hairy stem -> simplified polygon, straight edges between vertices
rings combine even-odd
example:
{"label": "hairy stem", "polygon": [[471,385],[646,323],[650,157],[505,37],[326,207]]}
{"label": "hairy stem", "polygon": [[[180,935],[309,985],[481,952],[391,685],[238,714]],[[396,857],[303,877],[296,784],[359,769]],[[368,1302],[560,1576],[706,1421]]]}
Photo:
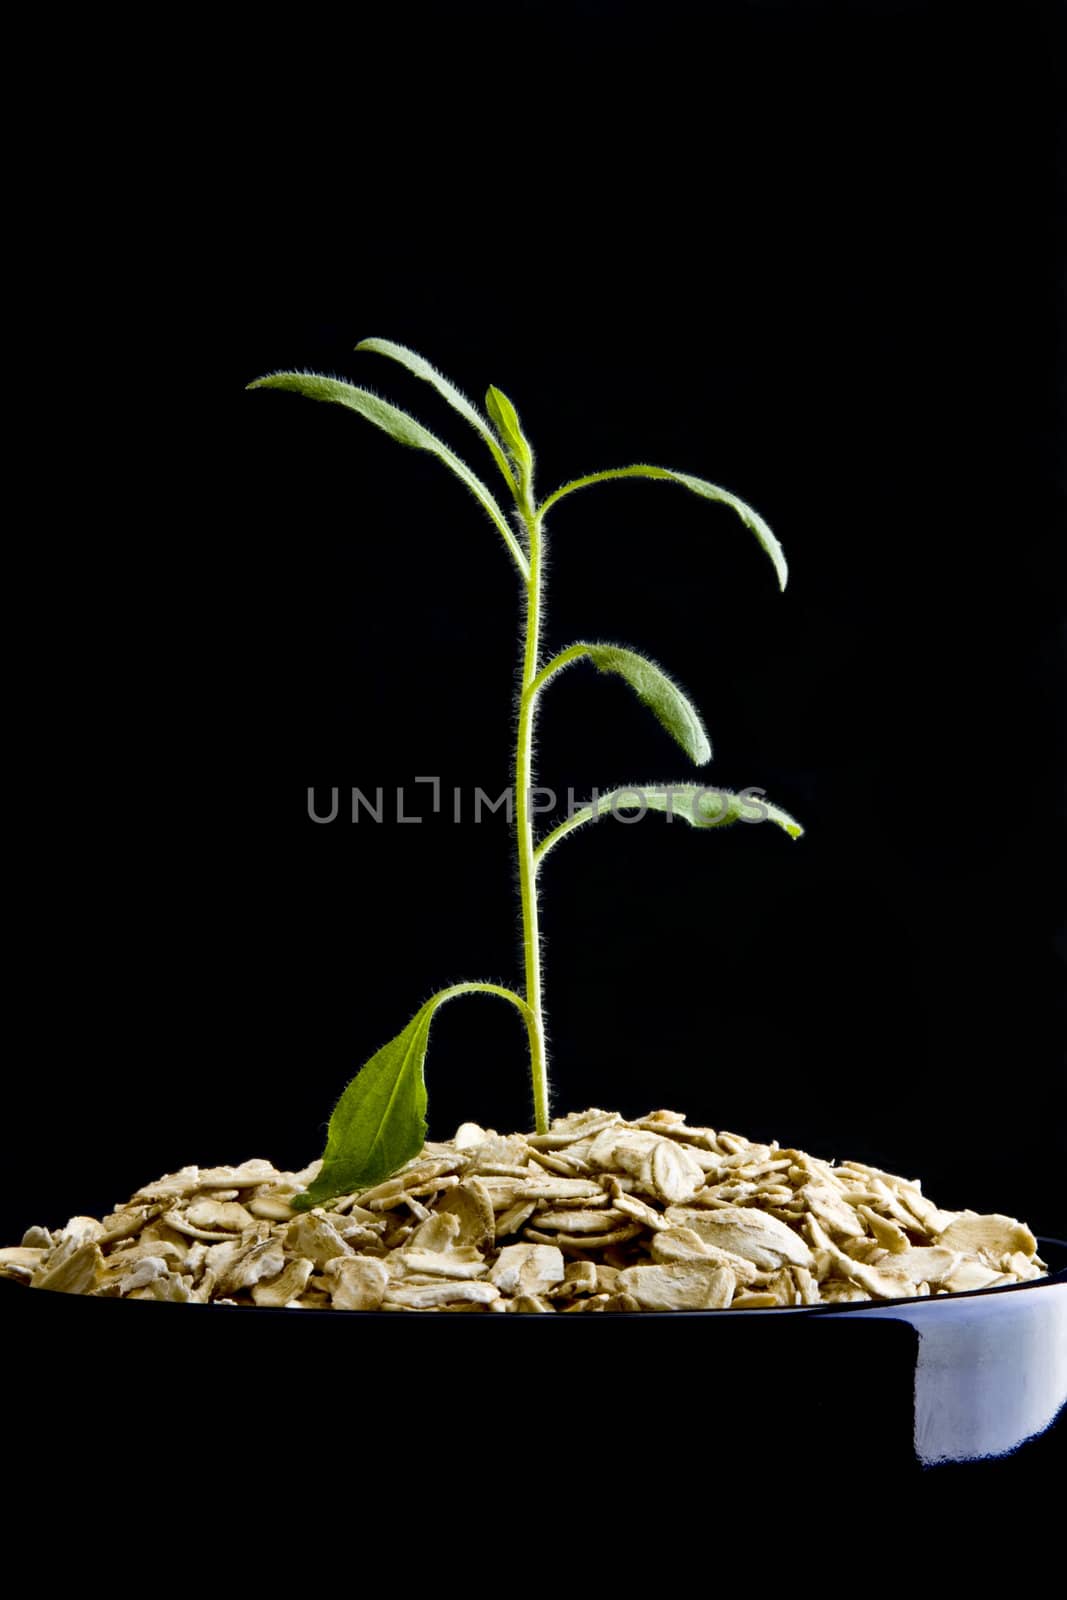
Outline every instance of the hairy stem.
{"label": "hairy stem", "polygon": [[584,643],[577,643],[553,657],[537,674],[529,689],[530,698],[535,697],[559,671],[576,661],[589,656],[589,647]]}
{"label": "hairy stem", "polygon": [[530,1016],[529,1008],[523,998],[510,988],[490,982],[472,980],[457,983],[437,992],[426,1004],[436,1006],[449,1000],[470,993],[483,992],[507,999],[520,1013],[528,1024]]}
{"label": "hairy stem", "polygon": [[522,664],[521,692],[515,762],[516,827],[525,979],[525,998],[530,1014],[531,1074],[537,1132],[548,1131],[549,1094],[542,1000],[541,957],[536,876],[531,808],[531,792],[534,781],[533,748],[537,701],[540,687],[538,680],[539,637],[541,620],[543,533],[540,516],[528,508],[524,513],[529,539],[529,568]]}
{"label": "hairy stem", "polygon": [[535,851],[535,865],[538,870],[546,854],[563,838],[572,831],[593,819],[597,813],[595,807],[589,806],[578,810],[544,837]]}

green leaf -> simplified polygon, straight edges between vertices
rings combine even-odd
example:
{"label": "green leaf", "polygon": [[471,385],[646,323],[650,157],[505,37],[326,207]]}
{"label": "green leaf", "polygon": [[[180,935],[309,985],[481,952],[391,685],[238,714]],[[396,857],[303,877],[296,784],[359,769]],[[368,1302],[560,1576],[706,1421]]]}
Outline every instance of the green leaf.
{"label": "green leaf", "polygon": [[416,376],[432,385],[441,396],[470,424],[489,447],[499,467],[517,498],[515,482],[506,460],[488,422],[461,391],[423,357],[409,348],[389,340],[369,338],[358,343],[355,351],[376,353],[399,363]]}
{"label": "green leaf", "polygon": [[652,661],[636,652],[617,646],[589,644],[583,647],[599,671],[620,675],[698,767],[711,759],[711,747],[699,713],[676,683]]}
{"label": "green leaf", "polygon": [[755,534],[760,544],[772,561],[782,590],[787,586],[788,568],[781,545],[763,518],[749,505],[731,492],[700,478],[659,467],[640,464],[618,469],[611,469],[571,481],[549,495],[539,508],[541,516],[560,499],[576,490],[602,482],[626,478],[649,478],[678,483],[701,497],[727,504]]}
{"label": "green leaf", "polygon": [[320,1173],[306,1192],[291,1202],[296,1209],[307,1210],[341,1194],[375,1185],[418,1154],[425,1142],[427,1097],[423,1069],[435,1001],[423,1006],[403,1031],[372,1056],[344,1091],[330,1119],[327,1144]]}
{"label": "green leaf", "polygon": [[466,464],[421,424],[407,413],[371,393],[341,380],[310,373],[284,372],[265,376],[248,385],[249,389],[269,388],[294,392],[315,400],[339,404],[356,412],[406,446],[427,451],[441,459],[472,492],[502,535],[523,577],[528,580],[529,564],[499,506],[488,489]]}
{"label": "green leaf", "polygon": [[521,481],[525,486],[531,482],[533,471],[533,455],[531,446],[523,433],[515,407],[505,394],[494,386],[490,386],[486,396],[487,410],[507,450],[518,467]]}
{"label": "green leaf", "polygon": [[794,839],[802,836],[804,829],[789,813],[750,792],[737,793],[719,788],[680,784],[676,785],[635,785],[617,789],[577,809],[574,814],[545,837],[534,852],[538,866],[550,849],[575,829],[612,811],[644,809],[669,814],[701,829],[725,827],[740,822],[753,823],[771,820]]}
{"label": "green leaf", "polygon": [[427,1096],[424,1077],[424,1064],[432,1020],[440,1005],[461,995],[482,992],[505,999],[521,1013],[529,1033],[536,1025],[527,1003],[511,989],[492,983],[470,980],[439,991],[422,1006],[402,1032],[388,1042],[369,1059],[346,1087],[331,1116],[322,1168],[307,1190],[290,1201],[296,1210],[307,1210],[331,1199],[376,1184],[419,1154],[425,1141]]}

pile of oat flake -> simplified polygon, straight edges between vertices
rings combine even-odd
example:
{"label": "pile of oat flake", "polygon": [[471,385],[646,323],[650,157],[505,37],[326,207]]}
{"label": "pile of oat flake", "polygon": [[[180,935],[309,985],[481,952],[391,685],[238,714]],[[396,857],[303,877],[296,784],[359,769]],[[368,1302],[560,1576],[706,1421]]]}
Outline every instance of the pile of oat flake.
{"label": "pile of oat flake", "polygon": [[547,1134],[500,1136],[468,1122],[449,1143],[430,1143],[391,1179],[310,1212],[296,1212],[289,1203],[319,1171],[279,1172],[264,1160],[207,1169],[188,1167],[145,1186],[103,1221],[79,1215],[57,1232],[31,1227],[19,1247],[0,1250],[0,1275],[39,1288],[96,1296],[229,1305],[369,1311],[562,1312],[758,1309],[935,1295],[1011,1284],[1043,1276],[1034,1236],[1025,1225],[1005,1215],[942,1211],[922,1194],[920,1185],[852,1160],[833,1165],[801,1152],[686,1123],[683,1116],[663,1109],[631,1122],[612,1112],[590,1110],[556,1119]]}

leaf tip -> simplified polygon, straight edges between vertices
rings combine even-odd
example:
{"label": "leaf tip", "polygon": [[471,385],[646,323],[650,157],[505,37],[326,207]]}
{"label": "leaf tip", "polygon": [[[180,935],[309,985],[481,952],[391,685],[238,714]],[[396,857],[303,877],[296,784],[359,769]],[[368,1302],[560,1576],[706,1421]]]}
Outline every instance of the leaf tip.
{"label": "leaf tip", "polygon": [[311,1210],[316,1203],[309,1190],[290,1197],[289,1202],[290,1208],[299,1212],[303,1212]]}

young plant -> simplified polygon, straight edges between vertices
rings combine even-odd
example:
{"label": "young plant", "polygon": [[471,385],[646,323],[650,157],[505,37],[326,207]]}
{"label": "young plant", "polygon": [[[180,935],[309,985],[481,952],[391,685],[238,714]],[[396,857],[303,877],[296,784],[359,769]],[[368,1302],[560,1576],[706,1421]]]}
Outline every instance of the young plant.
{"label": "young plant", "polygon": [[696,828],[709,829],[744,821],[772,820],[795,839],[804,831],[790,815],[763,800],[692,784],[635,786],[596,796],[536,842],[532,814],[534,730],[541,695],[555,677],[569,665],[585,659],[601,672],[621,675],[698,768],[712,757],[702,719],[680,687],[652,660],[620,645],[578,641],[542,664],[540,642],[544,622],[542,579],[546,548],[545,516],[559,501],[578,490],[613,479],[648,478],[681,485],[698,496],[729,505],[754,534],[773,564],[782,590],[788,575],[780,544],[762,518],[737,496],[698,477],[642,463],[574,478],[538,503],[534,490],[534,456],[511,400],[494,386],[487,391],[485,416],[420,355],[391,341],[369,338],[356,347],[394,360],[431,385],[469,423],[487,447],[513,501],[518,536],[492,493],[459,456],[408,414],[366,390],[335,378],[296,372],[269,374],[248,387],[281,389],[350,408],[405,445],[435,454],[466,484],[500,534],[519,577],[524,601],[519,709],[513,773],[517,854],[525,980],[523,992],[480,980],[454,984],[430,996],[403,1030],[370,1058],[346,1088],[331,1117],[321,1171],[307,1191],[292,1203],[303,1210],[383,1179],[421,1151],[426,1136],[424,1064],[431,1024],[438,1007],[457,996],[481,992],[503,998],[517,1009],[527,1030],[536,1125],[541,1133],[548,1129],[549,1095],[538,918],[538,880],[545,858],[565,836],[606,813],[646,808],[680,817]]}

